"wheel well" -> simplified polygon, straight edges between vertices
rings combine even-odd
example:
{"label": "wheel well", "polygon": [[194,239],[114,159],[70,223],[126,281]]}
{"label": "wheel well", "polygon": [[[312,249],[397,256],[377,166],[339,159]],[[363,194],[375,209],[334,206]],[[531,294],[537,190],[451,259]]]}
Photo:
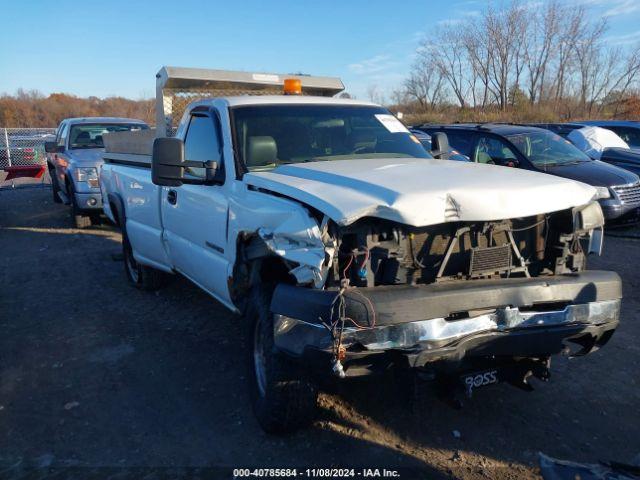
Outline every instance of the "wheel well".
{"label": "wheel well", "polygon": [[109,206],[113,216],[115,225],[121,228],[120,216],[117,209],[115,204],[113,201],[109,201]]}
{"label": "wheel well", "polygon": [[121,230],[124,235],[125,215],[124,204],[119,194],[113,193],[108,193],[108,203],[110,208],[116,224]]}
{"label": "wheel well", "polygon": [[268,249],[260,237],[255,234],[238,241],[237,253],[233,277],[229,278],[229,288],[231,296],[236,304],[244,299],[251,288],[258,283],[269,284],[286,283],[295,285],[295,279],[289,272],[292,267],[291,263],[280,257]]}
{"label": "wheel well", "polygon": [[293,278],[289,273],[290,268],[281,257],[274,256],[270,256],[262,259],[260,263],[259,272],[259,279],[264,283],[294,283]]}

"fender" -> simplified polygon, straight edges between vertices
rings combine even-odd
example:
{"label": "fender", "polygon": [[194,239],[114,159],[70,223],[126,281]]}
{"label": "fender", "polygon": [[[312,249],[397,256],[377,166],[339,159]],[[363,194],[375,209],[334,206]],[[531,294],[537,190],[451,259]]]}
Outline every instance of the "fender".
{"label": "fender", "polygon": [[125,234],[126,222],[125,210],[124,203],[120,194],[118,193],[108,193],[108,201],[112,208],[114,215],[117,224],[120,228],[123,234]]}

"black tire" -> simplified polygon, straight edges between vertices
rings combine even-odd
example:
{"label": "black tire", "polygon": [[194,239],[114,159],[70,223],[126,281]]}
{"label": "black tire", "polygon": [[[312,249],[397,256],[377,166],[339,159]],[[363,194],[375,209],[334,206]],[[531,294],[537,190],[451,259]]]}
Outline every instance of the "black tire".
{"label": "black tire", "polygon": [[58,194],[60,188],[58,180],[56,175],[55,168],[49,166],[49,173],[51,181],[52,191],[52,199],[54,203],[62,203],[62,201]]}
{"label": "black tire", "polygon": [[133,251],[127,237],[123,231],[123,239],[122,241],[125,273],[130,283],[138,289],[148,291],[154,291],[159,289],[167,283],[168,278],[168,274],[159,270],[138,263],[133,256]]}
{"label": "black tire", "polygon": [[92,221],[91,216],[83,213],[78,206],[76,202],[74,189],[72,181],[67,180],[67,191],[70,198],[71,204],[71,217],[73,221],[76,228],[81,229],[87,228],[92,226]]}
{"label": "black tire", "polygon": [[256,286],[251,290],[244,315],[248,332],[248,367],[250,383],[250,393],[253,409],[259,423],[265,432],[275,434],[289,433],[309,425],[313,420],[316,412],[318,391],[314,383],[297,372],[290,362],[275,350],[273,336],[273,317],[269,309],[272,290],[263,286]]}

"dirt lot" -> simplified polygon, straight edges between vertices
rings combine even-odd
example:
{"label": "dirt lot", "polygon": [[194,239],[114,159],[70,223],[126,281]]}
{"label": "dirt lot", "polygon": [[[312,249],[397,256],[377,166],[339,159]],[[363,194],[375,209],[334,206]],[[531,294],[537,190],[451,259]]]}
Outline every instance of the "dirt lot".
{"label": "dirt lot", "polygon": [[[240,321],[182,278],[156,294],[138,292],[127,285],[120,256],[120,234],[108,225],[81,231],[72,228],[66,207],[53,204],[48,188],[0,189],[0,478],[20,477],[29,467],[57,467],[85,478],[89,473],[139,476],[153,472],[185,472],[185,467],[308,467],[312,466],[411,467],[423,469],[420,478],[536,478],[537,452],[578,461],[616,460],[628,462],[640,454],[640,355],[639,290],[640,241],[607,236],[604,257],[592,261],[591,267],[616,270],[623,276],[625,293],[622,324],[606,348],[582,359],[555,359],[552,380],[530,394],[505,385],[481,390],[458,412],[430,395],[421,396],[419,401],[407,402],[391,381],[384,380],[346,387],[341,393],[322,394],[320,416],[311,429],[283,438],[265,436],[252,416],[245,383],[245,359]],[[231,470],[203,470],[216,477]]]}

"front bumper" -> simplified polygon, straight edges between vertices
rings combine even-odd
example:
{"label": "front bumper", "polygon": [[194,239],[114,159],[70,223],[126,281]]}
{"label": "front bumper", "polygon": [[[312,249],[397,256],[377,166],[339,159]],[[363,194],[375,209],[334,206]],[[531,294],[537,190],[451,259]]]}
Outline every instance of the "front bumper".
{"label": "front bumper", "polygon": [[85,211],[89,211],[94,212],[101,211],[103,207],[102,201],[102,197],[99,191],[96,193],[75,193],[75,198],[76,204],[80,210]]}
{"label": "front bumper", "polygon": [[[543,358],[562,352],[570,341],[582,347],[575,355],[585,354],[607,342],[619,322],[621,290],[620,278],[613,272],[592,271],[574,275],[543,278],[491,280],[420,286],[401,286],[358,289],[357,295],[345,296],[346,315],[367,328],[344,327],[341,344],[347,349],[344,364],[347,375],[358,375],[393,365],[454,371],[462,368],[471,361],[489,357],[512,357]],[[327,327],[320,322],[330,323],[331,305],[337,292],[313,290],[279,285],[273,297],[275,347],[289,356],[307,358],[313,366],[328,365],[334,353],[333,338]],[[375,326],[368,321],[375,310]]]}
{"label": "front bumper", "polygon": [[606,221],[618,224],[621,223],[634,223],[640,221],[640,207],[635,204],[625,204],[615,199],[610,200],[601,200],[600,202],[603,212]]}

